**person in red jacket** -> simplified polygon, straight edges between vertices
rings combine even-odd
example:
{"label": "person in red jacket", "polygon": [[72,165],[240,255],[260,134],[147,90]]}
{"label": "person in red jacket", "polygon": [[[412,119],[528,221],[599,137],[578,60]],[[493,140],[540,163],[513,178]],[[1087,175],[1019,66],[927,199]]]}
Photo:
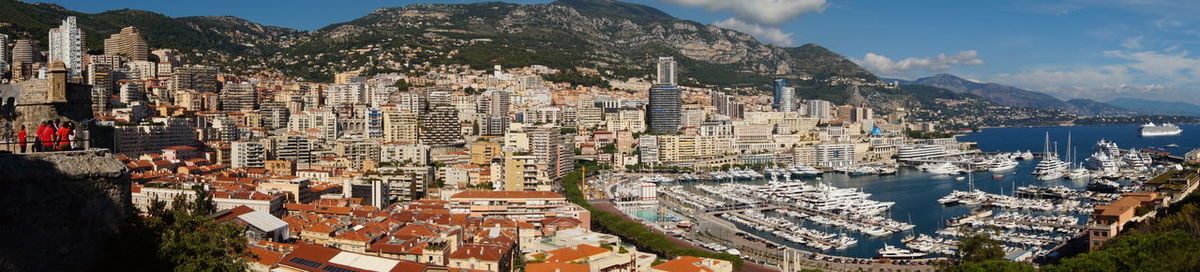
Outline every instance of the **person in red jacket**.
{"label": "person in red jacket", "polygon": [[39,130],[39,137],[42,144],[43,151],[53,151],[55,141],[54,140],[55,130],[52,125],[51,121],[47,121],[43,129]]}
{"label": "person in red jacket", "polygon": [[73,131],[72,126],[70,122],[63,122],[59,127],[57,131],[57,138],[58,146],[57,150],[61,151],[64,150],[69,150],[70,144],[69,138]]}
{"label": "person in red jacket", "polygon": [[21,125],[20,129],[17,135],[19,145],[20,153],[24,153],[26,152],[27,142],[27,133],[26,129],[24,125]]}

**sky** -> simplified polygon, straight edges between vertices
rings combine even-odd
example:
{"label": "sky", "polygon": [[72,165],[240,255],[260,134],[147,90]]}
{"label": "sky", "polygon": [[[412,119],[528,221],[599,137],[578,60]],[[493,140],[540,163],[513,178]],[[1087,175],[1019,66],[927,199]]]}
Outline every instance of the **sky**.
{"label": "sky", "polygon": [[[1200,103],[1200,57],[1192,54],[1200,49],[1200,0],[1029,0],[995,1],[930,0],[926,1],[856,0],[628,0],[635,3],[653,6],[677,17],[737,30],[753,35],[763,42],[786,46],[815,43],[845,56],[882,77],[913,79],[940,73],[949,73],[973,80],[992,82],[1045,92],[1064,99],[1083,98],[1105,101],[1121,97]],[[92,12],[124,8],[150,10],[171,16],[228,15],[246,18],[263,24],[310,30],[360,17],[378,8],[402,6],[418,3],[466,3],[479,1],[428,0],[249,0],[168,1],[156,0],[45,0],[77,11]],[[526,4],[547,1],[509,1]]]}

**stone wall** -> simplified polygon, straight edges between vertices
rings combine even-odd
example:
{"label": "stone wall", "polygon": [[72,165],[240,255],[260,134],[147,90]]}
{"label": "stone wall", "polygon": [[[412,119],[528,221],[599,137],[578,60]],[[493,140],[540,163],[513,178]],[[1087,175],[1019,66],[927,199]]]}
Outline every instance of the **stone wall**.
{"label": "stone wall", "polygon": [[101,248],[133,212],[130,197],[130,181],[128,171],[123,164],[105,150],[59,152],[24,155],[0,154],[0,271],[90,271],[102,255]]}

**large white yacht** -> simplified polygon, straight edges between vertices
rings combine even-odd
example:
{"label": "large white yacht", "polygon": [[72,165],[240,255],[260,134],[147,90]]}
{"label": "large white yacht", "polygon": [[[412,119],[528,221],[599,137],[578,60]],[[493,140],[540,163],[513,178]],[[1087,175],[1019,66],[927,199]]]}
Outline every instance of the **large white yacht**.
{"label": "large white yacht", "polygon": [[878,250],[879,256],[883,258],[899,259],[914,258],[919,258],[925,256],[926,254],[912,251],[885,244],[884,247]]}
{"label": "large white yacht", "polygon": [[992,172],[999,172],[1015,168],[1019,164],[1015,160],[1008,158],[997,158],[989,165],[988,170]]}

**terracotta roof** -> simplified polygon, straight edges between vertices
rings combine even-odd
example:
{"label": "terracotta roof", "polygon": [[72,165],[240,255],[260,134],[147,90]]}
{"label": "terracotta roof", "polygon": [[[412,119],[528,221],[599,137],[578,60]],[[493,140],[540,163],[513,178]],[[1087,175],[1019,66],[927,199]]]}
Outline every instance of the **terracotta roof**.
{"label": "terracotta roof", "polygon": [[450,199],[461,198],[564,198],[562,195],[554,192],[544,191],[484,191],[473,190],[469,191],[465,191],[454,194]]}
{"label": "terracotta roof", "polygon": [[602,254],[610,252],[610,250],[585,244],[581,244],[573,247],[566,247],[548,251],[543,254],[548,255],[545,262],[572,262],[587,258],[591,256]]}
{"label": "terracotta roof", "polygon": [[590,272],[590,268],[587,264],[567,263],[527,263],[525,272]]}
{"label": "terracotta roof", "polygon": [[251,246],[247,248],[250,252],[248,259],[268,267],[277,265],[283,257],[282,253],[270,250],[262,247]]}
{"label": "terracotta roof", "polygon": [[449,256],[450,259],[467,259],[474,258],[480,260],[498,262],[507,254],[508,250],[509,249],[501,246],[493,245],[467,244],[469,245],[463,245]]}
{"label": "terracotta roof", "polygon": [[243,214],[249,213],[254,211],[253,209],[243,205],[238,206],[233,208],[222,214],[213,220],[218,222],[222,222],[231,219],[236,218]]}

